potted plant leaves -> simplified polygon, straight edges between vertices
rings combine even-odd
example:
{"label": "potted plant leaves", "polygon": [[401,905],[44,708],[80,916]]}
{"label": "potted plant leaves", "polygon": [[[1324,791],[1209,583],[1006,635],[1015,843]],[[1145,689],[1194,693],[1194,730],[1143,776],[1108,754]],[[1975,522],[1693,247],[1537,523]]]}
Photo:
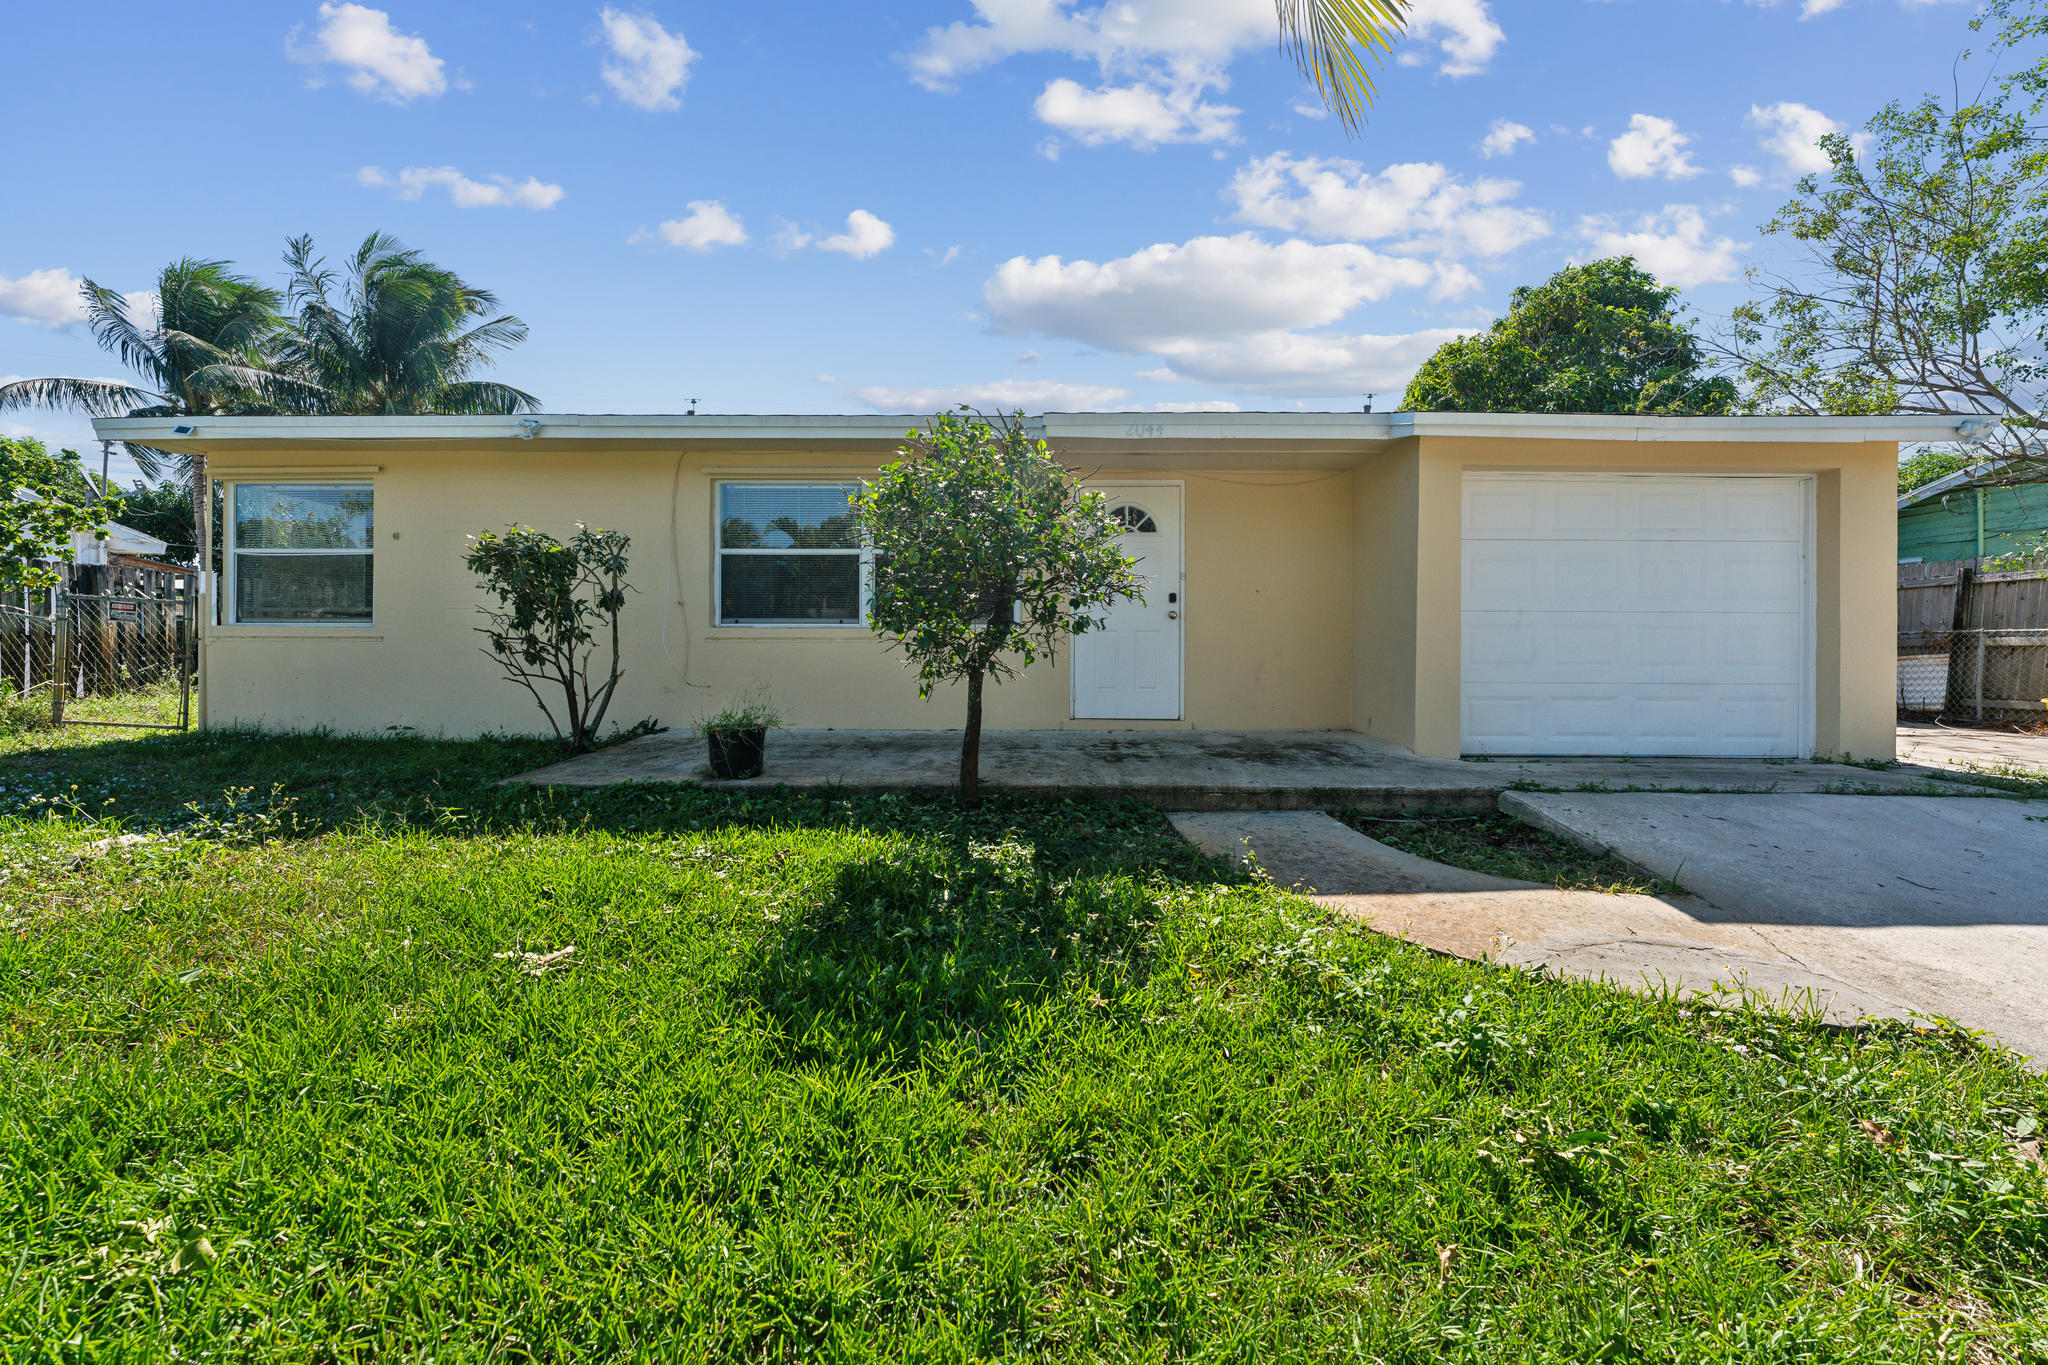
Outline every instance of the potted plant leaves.
{"label": "potted plant leaves", "polygon": [[706,738],[709,764],[712,777],[719,780],[737,780],[759,776],[764,767],[766,730],[781,725],[780,713],[764,693],[747,694],[724,709],[701,720],[698,727]]}

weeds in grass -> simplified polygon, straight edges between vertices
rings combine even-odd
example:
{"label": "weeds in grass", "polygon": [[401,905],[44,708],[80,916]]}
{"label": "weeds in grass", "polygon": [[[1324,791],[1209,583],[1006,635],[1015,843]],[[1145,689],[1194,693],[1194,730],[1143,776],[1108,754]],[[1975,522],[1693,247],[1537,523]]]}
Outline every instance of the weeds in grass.
{"label": "weeds in grass", "polygon": [[1509,879],[1549,884],[1564,889],[1647,895],[1683,894],[1678,882],[1652,876],[1611,854],[1593,852],[1506,815],[1475,816],[1468,813],[1438,811],[1395,820],[1366,812],[1349,810],[1334,812],[1339,819],[1377,841],[1431,861]]}

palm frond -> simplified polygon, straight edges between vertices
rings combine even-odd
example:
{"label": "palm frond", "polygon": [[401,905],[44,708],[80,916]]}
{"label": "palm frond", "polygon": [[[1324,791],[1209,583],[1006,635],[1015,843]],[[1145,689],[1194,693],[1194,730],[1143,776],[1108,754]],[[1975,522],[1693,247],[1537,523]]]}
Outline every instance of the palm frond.
{"label": "palm frond", "polygon": [[525,412],[538,412],[541,408],[540,400],[535,396],[512,386],[493,381],[463,381],[443,386],[434,410],[438,412],[468,415],[508,415]]}
{"label": "palm frond", "polygon": [[1397,36],[1406,28],[1412,0],[1275,0],[1281,43],[1326,104],[1354,136],[1360,130],[1376,89],[1363,58],[1370,57],[1373,67],[1382,65]]}
{"label": "palm frond", "polygon": [[129,304],[126,297],[88,278],[82,281],[80,291],[86,302],[89,325],[100,347],[115,354],[125,366],[161,386],[168,386],[161,356],[149,337],[129,316]]}
{"label": "palm frond", "polygon": [[136,410],[162,404],[164,395],[111,380],[68,377],[43,377],[17,380],[0,386],[0,410],[23,408],[70,408],[97,417],[144,415]]}

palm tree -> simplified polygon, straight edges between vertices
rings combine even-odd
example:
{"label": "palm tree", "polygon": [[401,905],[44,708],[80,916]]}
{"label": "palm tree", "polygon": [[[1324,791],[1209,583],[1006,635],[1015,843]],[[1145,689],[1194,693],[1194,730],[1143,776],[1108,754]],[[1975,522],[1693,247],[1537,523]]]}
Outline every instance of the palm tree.
{"label": "palm tree", "polygon": [[[128,298],[87,278],[81,285],[89,322],[99,346],[118,357],[139,382],[71,377],[26,378],[0,386],[0,410],[33,407],[74,409],[96,417],[198,416],[276,412],[305,403],[304,386],[278,371],[273,350],[280,337],[280,293],[232,271],[230,262],[185,259],[164,267],[157,278],[155,319],[145,318]],[[129,444],[127,450],[145,475],[154,481],[168,469],[192,484],[196,509],[203,480],[203,458]]]}
{"label": "palm tree", "polygon": [[1359,131],[1375,91],[1362,57],[1370,57],[1374,65],[1379,65],[1406,23],[1412,0],[1275,0],[1282,44],[1327,104],[1354,136]]}
{"label": "palm tree", "polygon": [[305,400],[310,410],[328,414],[503,414],[537,410],[539,399],[507,384],[470,378],[472,372],[526,338],[526,325],[513,315],[496,315],[499,300],[383,233],[372,233],[337,273],[317,255],[310,235],[290,240],[285,258],[290,274],[286,301],[295,311],[278,350],[285,369],[310,385]]}

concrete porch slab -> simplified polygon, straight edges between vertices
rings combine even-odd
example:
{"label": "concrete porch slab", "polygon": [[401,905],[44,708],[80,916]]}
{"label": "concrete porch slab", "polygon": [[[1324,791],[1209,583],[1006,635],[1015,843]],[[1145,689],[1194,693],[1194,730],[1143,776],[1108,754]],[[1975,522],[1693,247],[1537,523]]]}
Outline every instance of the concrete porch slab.
{"label": "concrete porch slab", "polygon": [[[1175,810],[1491,809],[1506,789],[1758,792],[1919,792],[1960,795],[1969,790],[1906,770],[1872,771],[1842,765],[1717,759],[1551,759],[1475,761],[1423,758],[1384,740],[1352,732],[1116,731],[989,731],[983,737],[981,772],[985,789],[1055,798],[1123,797]],[[702,740],[680,730],[645,737],[521,775],[515,782],[591,788],[628,782],[700,782],[721,787],[904,793],[950,790],[957,779],[958,732],[787,730],[770,734],[764,775],[737,783],[711,783]]]}

